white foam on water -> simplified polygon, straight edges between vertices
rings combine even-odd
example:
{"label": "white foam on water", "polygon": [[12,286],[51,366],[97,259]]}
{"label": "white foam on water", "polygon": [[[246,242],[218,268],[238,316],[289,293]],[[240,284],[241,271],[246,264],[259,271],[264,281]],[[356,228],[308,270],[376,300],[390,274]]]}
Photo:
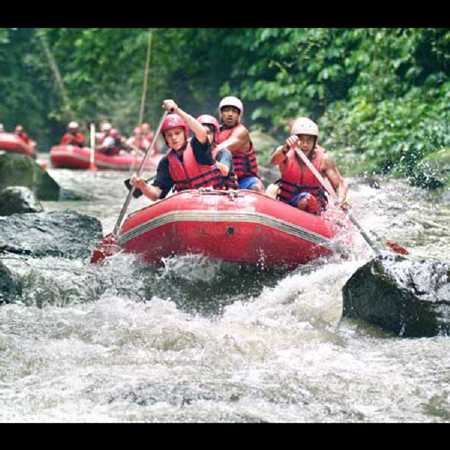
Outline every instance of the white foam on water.
{"label": "white foam on water", "polygon": [[[25,277],[25,302],[0,306],[0,418],[2,422],[53,421],[76,422],[214,422],[218,421],[233,422],[448,422],[450,406],[449,372],[450,339],[443,337],[420,339],[396,338],[359,323],[342,320],[342,288],[351,275],[371,257],[361,239],[358,248],[348,260],[329,258],[280,276],[260,289],[248,286],[260,275],[231,270],[225,265],[194,256],[168,260],[163,268],[146,268],[132,255],[119,254],[100,266],[90,266],[84,261],[55,258],[29,259],[30,267],[17,263],[15,269]],[[423,250],[430,246],[435,255],[444,254],[450,236],[420,217],[422,205],[428,220],[441,226],[440,215],[425,203],[419,191],[395,182],[386,182],[380,191],[359,183],[353,194],[354,214],[364,226],[385,237],[406,239],[409,234],[435,230],[430,241],[424,241]],[[222,295],[228,279],[235,279],[237,273],[247,280],[228,294],[230,302],[218,313],[206,315],[180,307],[176,300],[190,290],[195,294],[211,288],[205,295],[213,301]],[[117,188],[112,212],[98,211],[100,217],[112,224],[117,216],[117,199],[127,191]],[[95,192],[99,174],[83,177],[107,208],[114,200]],[[103,190],[127,177],[102,174]]]}

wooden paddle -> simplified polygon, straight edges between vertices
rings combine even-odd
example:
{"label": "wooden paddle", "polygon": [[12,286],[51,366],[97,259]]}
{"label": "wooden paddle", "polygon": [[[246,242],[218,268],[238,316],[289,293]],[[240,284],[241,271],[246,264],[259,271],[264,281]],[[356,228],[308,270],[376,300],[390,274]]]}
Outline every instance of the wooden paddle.
{"label": "wooden paddle", "polygon": [[[161,119],[152,141],[145,150],[145,154],[137,171],[135,175],[138,177],[140,177],[145,167],[146,162],[153,149],[162,127],[162,125],[169,111],[165,111]],[[127,210],[135,189],[133,185],[128,194],[112,233],[116,238],[120,228],[123,218]]]}
{"label": "wooden paddle", "polygon": [[[338,197],[334,189],[329,180],[324,178],[315,167],[312,163],[303,152],[303,151],[297,148],[296,151],[298,155],[330,195],[337,203]],[[350,210],[344,211],[347,216],[354,226],[356,227],[367,244],[375,254],[377,256],[381,254],[379,249],[375,245],[366,232],[353,215]],[[409,254],[408,250],[407,250],[398,244],[393,241],[386,241],[386,244],[395,252],[401,254]]]}

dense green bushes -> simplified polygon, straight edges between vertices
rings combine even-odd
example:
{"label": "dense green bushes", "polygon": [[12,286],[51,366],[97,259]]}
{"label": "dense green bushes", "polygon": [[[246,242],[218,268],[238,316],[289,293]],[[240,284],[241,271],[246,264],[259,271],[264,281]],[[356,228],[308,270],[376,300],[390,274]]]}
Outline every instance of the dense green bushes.
{"label": "dense green bushes", "polygon": [[[300,114],[305,114],[318,121],[321,128],[321,138],[323,145],[333,151],[348,173],[359,173],[363,171],[389,172],[408,177],[413,183],[432,187],[436,185],[417,171],[417,164],[422,158],[450,145],[449,122],[450,87],[448,75],[450,71],[450,32],[445,29],[267,29],[254,31],[251,47],[257,55],[256,62],[241,83],[243,97],[261,104],[253,110],[253,119],[265,122],[276,131],[281,131],[285,119]],[[231,93],[230,89],[224,89],[222,93]]]}
{"label": "dense green bushes", "polygon": [[[435,186],[418,173],[418,161],[441,149],[449,147],[450,33],[449,29],[398,28],[380,29],[312,28],[242,28],[232,29],[173,28],[154,30],[145,118],[155,123],[161,115],[160,102],[163,97],[172,97],[193,114],[214,113],[221,95],[240,95],[246,106],[245,122],[253,128],[266,131],[280,140],[286,137],[288,119],[305,114],[320,123],[322,144],[333,152],[348,174],[366,171],[388,172],[408,177],[414,184]],[[0,29],[0,87],[2,98],[0,105],[0,121],[9,125],[21,121],[41,140],[54,141],[69,115],[82,122],[110,117],[122,130],[130,131],[137,123],[148,34],[148,29],[56,29]],[[39,32],[45,35],[61,70],[70,102],[68,114],[38,41]]]}

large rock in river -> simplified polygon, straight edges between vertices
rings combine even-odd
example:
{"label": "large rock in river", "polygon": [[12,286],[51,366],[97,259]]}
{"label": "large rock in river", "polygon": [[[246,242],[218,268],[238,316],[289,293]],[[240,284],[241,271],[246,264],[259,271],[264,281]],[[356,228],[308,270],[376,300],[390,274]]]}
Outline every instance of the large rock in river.
{"label": "large rock in river", "polygon": [[69,258],[83,258],[88,257],[95,246],[103,237],[102,224],[95,218],[70,210],[48,212],[17,214],[7,217],[0,217],[0,253],[13,253],[37,257],[50,256],[59,256]]}
{"label": "large rock in river", "polygon": [[414,260],[396,255],[383,255],[374,259],[356,271],[343,288],[343,317],[363,320],[404,337],[427,337],[441,334],[450,335],[450,264],[438,261],[422,260]]}
{"label": "large rock in river", "polygon": [[43,200],[58,200],[60,193],[60,186],[47,172],[42,170],[35,160],[28,156],[16,153],[4,152],[0,152],[0,189],[10,186],[23,186],[27,187],[34,192],[38,199]]}
{"label": "large rock in river", "polygon": [[30,189],[22,186],[12,186],[7,188],[0,190],[0,216],[7,216],[16,213],[26,213],[39,212],[43,211],[43,207]]}

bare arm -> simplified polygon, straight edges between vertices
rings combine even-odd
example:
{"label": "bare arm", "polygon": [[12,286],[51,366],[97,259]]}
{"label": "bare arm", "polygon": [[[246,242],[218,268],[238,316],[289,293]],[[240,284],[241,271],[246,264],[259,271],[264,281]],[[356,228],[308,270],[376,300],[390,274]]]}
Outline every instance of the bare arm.
{"label": "bare arm", "polygon": [[233,154],[236,149],[237,150],[244,148],[248,148],[250,141],[250,136],[248,131],[244,127],[240,127],[233,131],[233,132],[229,138],[221,143],[217,146],[218,150],[225,148],[229,149]]}
{"label": "bare arm", "polygon": [[272,154],[271,159],[271,164],[274,165],[278,165],[285,162],[287,158],[286,156],[288,149],[285,148],[285,145],[279,145]]}
{"label": "bare arm", "polygon": [[295,146],[296,146],[297,142],[298,142],[298,138],[296,135],[292,135],[287,138],[284,144],[276,148],[276,149],[273,153],[271,159],[271,164],[276,165],[278,165],[285,162],[286,160],[286,154],[288,153],[289,149]]}
{"label": "bare arm", "polygon": [[136,188],[140,189],[143,194],[148,198],[153,201],[155,201],[159,199],[161,195],[162,191],[159,187],[151,185],[148,185],[143,178],[138,177],[134,174],[130,181],[131,184]]}
{"label": "bare arm", "polygon": [[192,131],[199,142],[203,144],[207,141],[207,134],[205,128],[192,116],[184,111],[180,108],[178,106],[173,100],[168,99],[163,101],[163,108],[170,112],[174,113],[178,115],[186,122],[188,126]]}
{"label": "bare arm", "polygon": [[334,188],[336,192],[338,205],[342,206],[346,206],[346,199],[348,190],[348,186],[347,182],[338,169],[336,165],[334,160],[327,154],[322,162],[321,171],[328,179]]}

